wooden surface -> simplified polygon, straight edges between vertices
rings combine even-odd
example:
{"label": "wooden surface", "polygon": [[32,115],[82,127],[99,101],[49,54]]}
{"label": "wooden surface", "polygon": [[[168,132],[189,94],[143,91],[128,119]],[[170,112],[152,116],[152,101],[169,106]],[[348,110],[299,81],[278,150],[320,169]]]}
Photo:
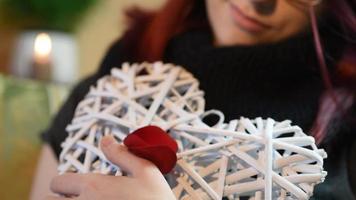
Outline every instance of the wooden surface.
{"label": "wooden surface", "polygon": [[15,39],[17,35],[17,32],[18,31],[7,28],[2,27],[0,30],[0,73],[4,74],[8,74],[9,72],[10,60],[14,45]]}

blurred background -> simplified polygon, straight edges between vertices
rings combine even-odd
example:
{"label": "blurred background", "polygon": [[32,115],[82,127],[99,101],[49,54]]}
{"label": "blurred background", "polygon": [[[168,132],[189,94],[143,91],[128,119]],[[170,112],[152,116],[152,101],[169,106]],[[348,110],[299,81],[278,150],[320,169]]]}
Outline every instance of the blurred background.
{"label": "blurred background", "polygon": [[69,92],[71,87],[78,81],[96,70],[107,49],[113,41],[119,38],[125,29],[125,22],[123,14],[124,9],[136,5],[148,9],[156,9],[162,4],[164,0],[52,0],[0,0],[0,200],[28,199],[35,168],[41,144],[39,135],[47,126]]}

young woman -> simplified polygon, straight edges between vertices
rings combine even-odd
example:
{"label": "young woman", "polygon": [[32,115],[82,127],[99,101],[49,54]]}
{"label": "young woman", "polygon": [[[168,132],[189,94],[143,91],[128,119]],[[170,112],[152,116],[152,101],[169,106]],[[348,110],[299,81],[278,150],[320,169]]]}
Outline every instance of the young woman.
{"label": "young woman", "polygon": [[151,13],[134,10],[127,13],[132,20],[130,27],[124,36],[112,46],[97,73],[83,81],[76,87],[54,120],[52,125],[43,135],[45,143],[40,160],[32,197],[36,199],[49,192],[49,185],[52,192],[69,197],[48,196],[44,199],[174,199],[171,190],[163,177],[152,163],[137,157],[108,137],[102,139],[103,150],[109,160],[131,173],[133,177],[116,177],[88,174],[68,174],[55,177],[57,161],[55,157],[59,155],[61,149],[60,144],[66,138],[65,126],[70,123],[76,106],[88,91],[89,86],[95,83],[98,78],[110,72],[110,68],[120,66],[124,61],[136,62],[161,60],[183,66],[199,80],[205,95],[207,109],[220,109],[226,116],[227,120],[235,119],[241,116],[252,118],[260,116],[264,118],[270,117],[279,120],[289,119],[315,137],[320,147],[325,148],[328,154],[324,167],[329,172],[325,182],[316,186],[313,198],[326,200],[331,199],[355,199],[356,189],[356,138],[355,117],[356,37],[355,0],[174,0],[170,0],[159,11]]}

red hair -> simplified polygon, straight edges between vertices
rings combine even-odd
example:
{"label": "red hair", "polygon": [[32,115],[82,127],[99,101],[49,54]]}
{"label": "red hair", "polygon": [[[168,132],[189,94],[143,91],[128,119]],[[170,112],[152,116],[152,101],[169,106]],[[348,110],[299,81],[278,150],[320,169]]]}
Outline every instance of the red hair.
{"label": "red hair", "polygon": [[[151,62],[163,59],[164,52],[169,40],[175,35],[189,29],[198,28],[205,28],[210,31],[209,23],[205,11],[204,5],[205,0],[168,0],[161,9],[155,12],[151,12],[143,11],[137,8],[129,10],[127,14],[130,20],[129,28],[123,37],[124,48],[130,55],[131,61],[138,62],[147,61]],[[353,38],[356,34],[356,21],[355,12],[352,7],[356,0],[329,0],[328,5],[331,9],[334,16],[343,28],[343,36],[349,43],[346,48],[344,56],[339,62],[337,66],[337,76],[331,80],[326,65],[322,45],[322,40],[319,36],[315,12],[311,8],[311,22],[319,64],[326,89],[324,94],[321,99],[318,114],[311,132],[316,139],[317,143],[321,143],[325,139],[329,123],[337,116],[339,116],[342,109],[346,114],[346,110],[352,106],[354,97],[354,92],[356,84],[356,51],[355,38]],[[332,88],[334,83],[339,87],[344,88],[342,92],[336,91]]]}
{"label": "red hair", "polygon": [[[155,12],[150,12],[135,8],[128,10],[126,14],[129,20],[129,27],[130,27],[123,37],[123,42],[128,45],[124,46],[130,48],[131,57],[134,61],[139,62],[146,61],[150,62],[162,60],[165,48],[169,40],[176,34],[178,34],[188,29],[195,28],[203,28],[201,27],[209,28],[208,22],[205,16],[200,16],[205,14],[203,10],[197,10],[199,2],[204,2],[201,0],[168,0],[161,9]],[[198,12],[202,13],[195,15]]]}

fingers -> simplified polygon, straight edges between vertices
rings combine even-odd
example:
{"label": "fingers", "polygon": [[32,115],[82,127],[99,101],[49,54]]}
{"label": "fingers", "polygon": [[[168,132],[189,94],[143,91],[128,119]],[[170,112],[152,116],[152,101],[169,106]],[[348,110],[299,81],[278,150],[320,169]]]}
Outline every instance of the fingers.
{"label": "fingers", "polygon": [[46,196],[44,200],[70,200],[71,198],[60,197],[56,196],[47,196],[47,198]]}
{"label": "fingers", "polygon": [[67,173],[56,177],[52,179],[52,181],[50,185],[50,189],[55,193],[61,194],[64,195],[80,195],[81,192],[85,183],[83,175],[81,174]]}
{"label": "fingers", "polygon": [[141,176],[148,171],[152,170],[155,171],[159,170],[149,161],[136,156],[128,151],[125,146],[121,145],[111,136],[105,136],[101,141],[101,148],[105,155],[107,159],[111,161],[112,163],[117,165],[126,172],[130,173],[132,176],[136,177]]}
{"label": "fingers", "polygon": [[[61,199],[72,199],[70,200],[86,198],[86,194],[91,193],[95,193],[105,187],[110,186],[114,183],[118,185],[127,185],[132,178],[124,177],[119,177],[96,174],[91,173],[87,174],[83,174],[67,173],[53,178],[50,187],[53,192],[64,196],[67,198],[61,197],[48,197],[49,199],[53,198],[54,199],[58,198]],[[119,188],[115,189],[118,190]]]}

